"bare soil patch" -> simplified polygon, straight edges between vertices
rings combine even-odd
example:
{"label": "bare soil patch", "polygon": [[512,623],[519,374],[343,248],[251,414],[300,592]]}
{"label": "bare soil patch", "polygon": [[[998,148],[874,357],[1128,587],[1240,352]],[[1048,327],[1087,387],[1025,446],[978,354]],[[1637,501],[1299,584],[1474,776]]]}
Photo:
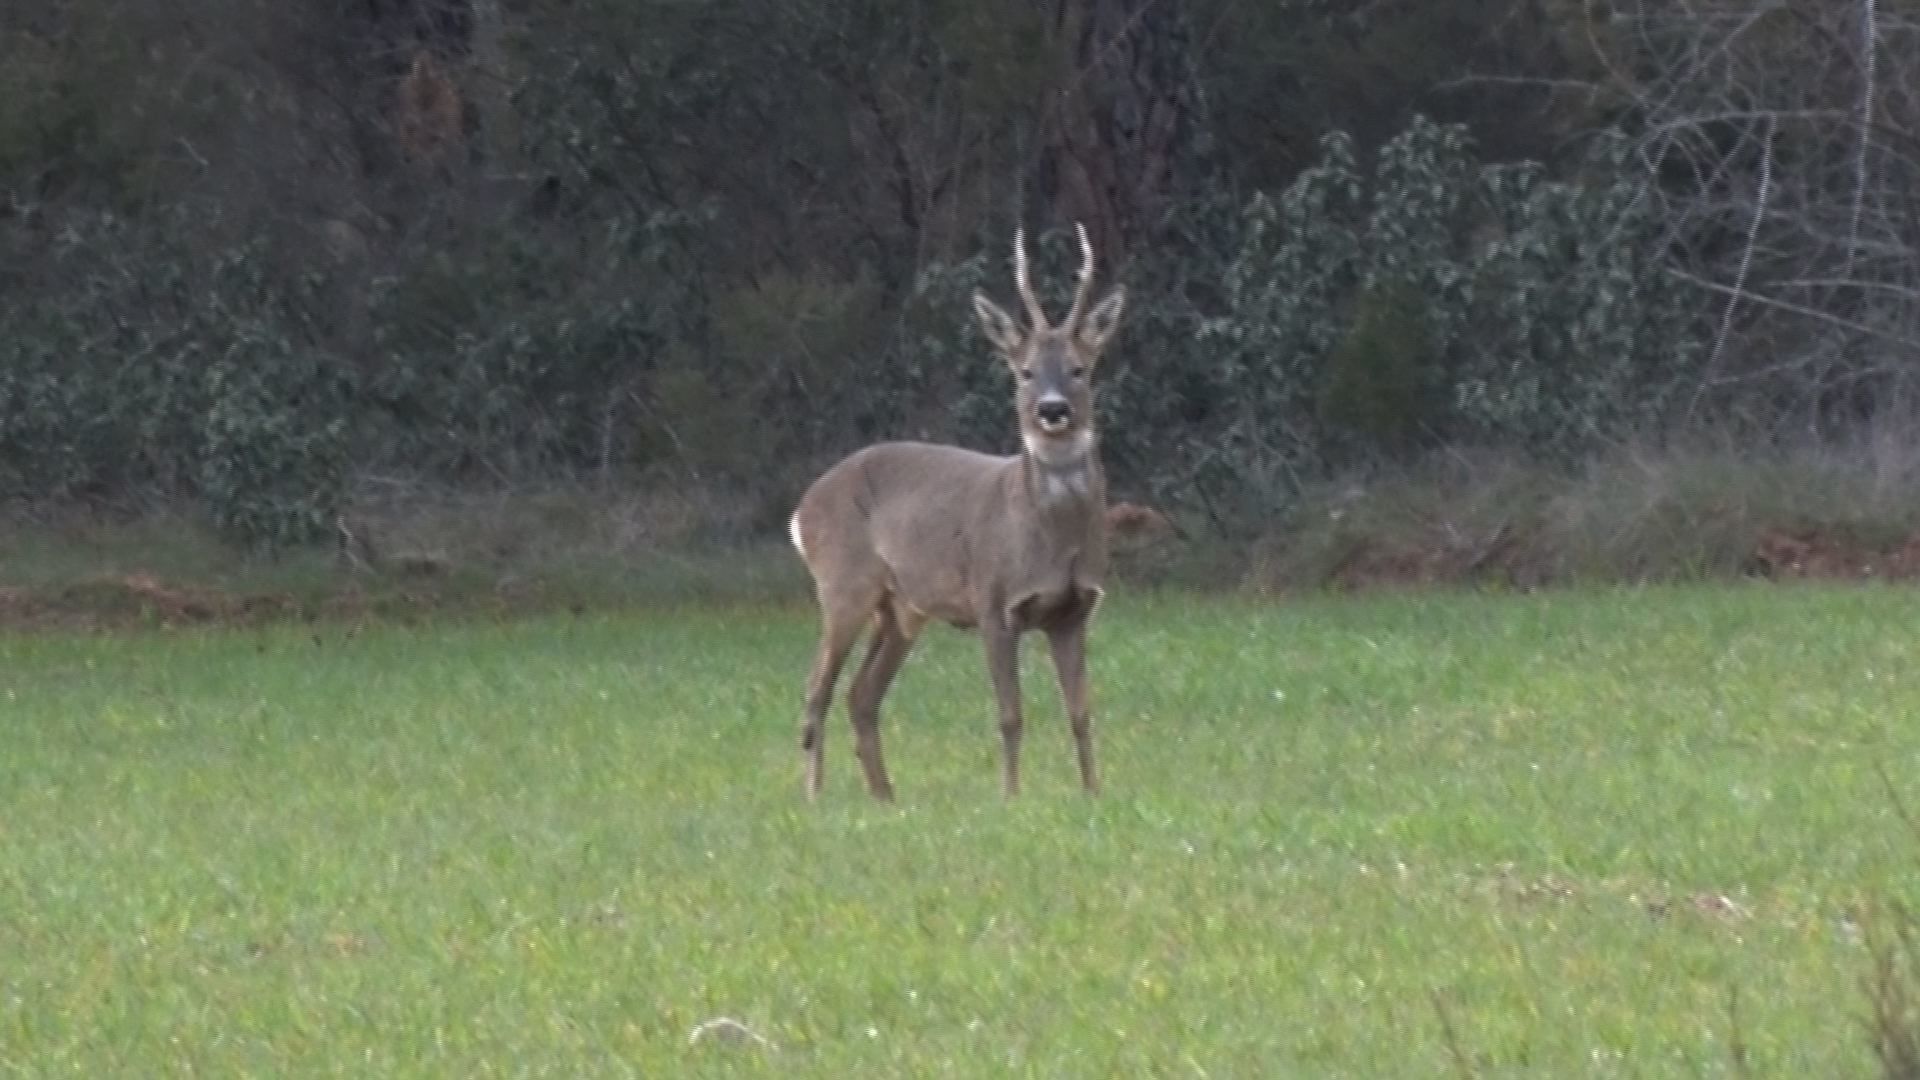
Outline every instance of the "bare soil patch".
{"label": "bare soil patch", "polygon": [[307,597],[286,591],[234,590],[208,585],[164,581],[149,572],[88,578],[58,585],[0,587],[0,630],[40,630],[175,629],[199,626],[260,625],[277,622],[362,619],[372,617],[403,619],[441,612],[509,611],[514,605],[505,595],[483,604],[471,595],[448,593],[437,595],[414,589],[371,592],[351,583],[333,591]]}

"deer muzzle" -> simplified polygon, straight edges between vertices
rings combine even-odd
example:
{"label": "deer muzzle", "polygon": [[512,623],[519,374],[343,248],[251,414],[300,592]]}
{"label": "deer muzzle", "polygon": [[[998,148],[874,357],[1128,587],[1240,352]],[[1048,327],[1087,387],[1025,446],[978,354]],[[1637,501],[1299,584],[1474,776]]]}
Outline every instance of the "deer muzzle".
{"label": "deer muzzle", "polygon": [[1065,431],[1071,423],[1072,415],[1071,405],[1064,396],[1053,395],[1040,399],[1035,406],[1035,415],[1041,429],[1050,434],[1055,434]]}

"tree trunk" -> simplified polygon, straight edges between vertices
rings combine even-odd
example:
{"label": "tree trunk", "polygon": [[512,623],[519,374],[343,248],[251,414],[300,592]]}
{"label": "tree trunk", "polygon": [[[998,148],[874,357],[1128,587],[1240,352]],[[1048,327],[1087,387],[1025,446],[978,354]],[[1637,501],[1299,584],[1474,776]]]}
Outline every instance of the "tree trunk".
{"label": "tree trunk", "polygon": [[1106,265],[1119,265],[1152,230],[1173,195],[1200,174],[1204,122],[1185,5],[1147,0],[1061,0],[1057,25],[1066,76],[1047,118],[1038,196],[1057,222],[1084,222]]}

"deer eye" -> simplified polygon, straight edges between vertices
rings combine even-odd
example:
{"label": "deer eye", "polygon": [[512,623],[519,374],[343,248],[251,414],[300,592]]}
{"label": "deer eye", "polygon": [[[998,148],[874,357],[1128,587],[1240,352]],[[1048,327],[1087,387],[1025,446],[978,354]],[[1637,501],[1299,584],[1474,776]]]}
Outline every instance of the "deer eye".
{"label": "deer eye", "polygon": [[1076,380],[1084,377],[1086,370],[1084,366],[1075,365],[1070,371],[1070,376]]}
{"label": "deer eye", "polygon": [[1024,382],[1029,381],[1035,376],[1031,368],[1020,368],[1017,373],[1019,379]]}

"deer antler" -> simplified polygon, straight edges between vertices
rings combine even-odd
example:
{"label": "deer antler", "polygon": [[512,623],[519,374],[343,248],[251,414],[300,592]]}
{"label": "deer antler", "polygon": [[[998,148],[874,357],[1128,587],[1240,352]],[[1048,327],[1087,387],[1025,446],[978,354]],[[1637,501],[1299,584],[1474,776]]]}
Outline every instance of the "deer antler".
{"label": "deer antler", "polygon": [[1024,305],[1033,329],[1040,330],[1048,329],[1050,325],[1039,302],[1031,288],[1028,272],[1028,263],[1024,245],[1024,230],[1017,227],[1014,238],[1013,268],[1017,290]]}
{"label": "deer antler", "polygon": [[1094,269],[1094,254],[1087,232],[1082,223],[1076,222],[1075,226],[1082,255],[1082,262],[1070,311],[1062,325],[1068,327],[1076,327],[1084,313],[1085,304],[1090,291]]}

